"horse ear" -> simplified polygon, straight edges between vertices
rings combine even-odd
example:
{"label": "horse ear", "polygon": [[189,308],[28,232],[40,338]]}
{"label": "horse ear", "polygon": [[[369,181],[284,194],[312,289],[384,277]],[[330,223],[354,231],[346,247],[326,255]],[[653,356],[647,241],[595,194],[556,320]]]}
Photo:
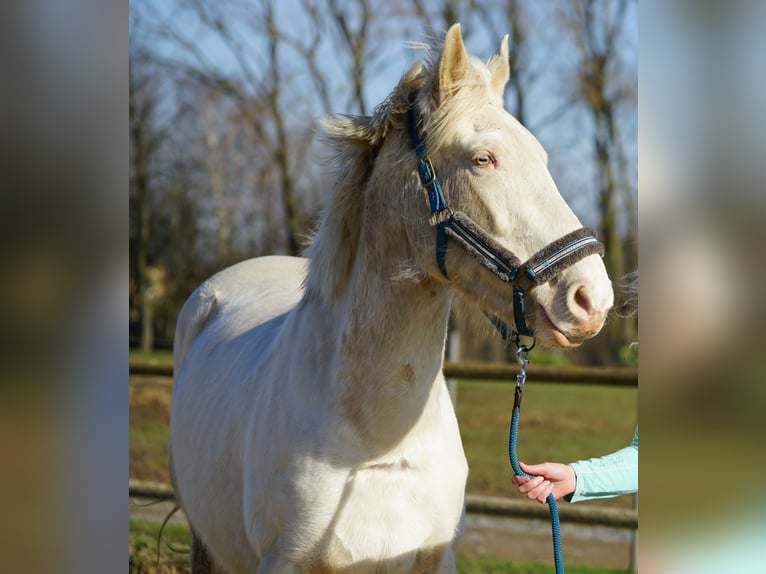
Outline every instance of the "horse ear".
{"label": "horse ear", "polygon": [[466,74],[468,66],[468,56],[462,38],[460,24],[458,23],[451,26],[446,35],[444,47],[440,57],[439,66],[439,91],[440,101],[443,102],[450,98],[457,90],[461,81],[463,80]]}
{"label": "horse ear", "polygon": [[502,95],[506,83],[508,82],[510,73],[509,64],[509,38],[506,34],[500,44],[499,52],[490,57],[487,63],[491,76],[491,85],[494,90]]}

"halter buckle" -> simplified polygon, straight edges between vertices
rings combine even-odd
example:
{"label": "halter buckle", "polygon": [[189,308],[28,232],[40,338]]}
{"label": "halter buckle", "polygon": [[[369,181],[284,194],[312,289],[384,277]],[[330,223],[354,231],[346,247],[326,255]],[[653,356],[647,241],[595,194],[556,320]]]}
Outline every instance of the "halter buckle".
{"label": "halter buckle", "polygon": [[428,188],[432,186],[436,179],[435,171],[432,163],[430,157],[425,158],[420,160],[418,171],[422,186]]}

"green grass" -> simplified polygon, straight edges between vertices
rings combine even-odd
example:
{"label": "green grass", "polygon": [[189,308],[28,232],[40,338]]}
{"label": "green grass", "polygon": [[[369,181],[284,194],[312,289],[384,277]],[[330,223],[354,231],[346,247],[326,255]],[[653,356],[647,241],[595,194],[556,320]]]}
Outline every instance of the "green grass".
{"label": "green grass", "polygon": [[172,350],[156,350],[146,353],[137,349],[129,349],[129,360],[133,361],[150,362],[165,364],[172,364],[173,358]]}
{"label": "green grass", "polygon": [[[457,560],[457,574],[555,574],[555,569],[553,565],[497,560],[489,558],[458,555]],[[626,574],[627,570],[621,570],[594,568],[586,566],[566,566],[566,573],[571,574]]]}
{"label": "green grass", "polygon": [[[520,417],[517,451],[520,459],[528,463],[547,461],[569,462],[612,452],[629,444],[633,436],[637,414],[637,389],[589,385],[549,384],[530,380],[526,383]],[[513,404],[513,384],[473,381],[461,381],[458,386],[457,412],[464,446],[470,469],[467,492],[507,496],[519,496],[510,483],[511,473],[508,457],[508,427]],[[630,496],[600,501],[600,505],[629,507],[632,503]]]}
{"label": "green grass", "polygon": [[129,450],[130,478],[163,482],[169,482],[169,475],[167,469],[167,447],[168,429],[166,423],[147,421],[146,426],[131,423],[129,438],[130,442]]}
{"label": "green grass", "polygon": [[187,573],[191,570],[186,563],[189,557],[187,553],[180,553],[170,549],[183,550],[188,550],[191,540],[191,535],[189,530],[186,526],[169,524],[164,528],[159,546],[159,563],[158,559],[158,536],[160,525],[152,522],[131,520],[129,524],[129,574],[164,574]]}
{"label": "green grass", "polygon": [[[185,526],[170,524],[165,527],[159,547],[159,565],[157,560],[159,524],[131,519],[129,527],[129,574],[177,574],[190,572],[187,564],[188,554],[173,551],[170,547],[179,550],[187,550],[191,541],[190,531]],[[481,557],[472,557],[459,555],[457,559],[457,574],[554,574],[555,570],[552,565],[520,562],[511,562]],[[626,574],[624,570],[603,569],[580,566],[567,566],[567,574]]]}
{"label": "green grass", "polygon": [[130,477],[145,480],[169,482],[169,476],[167,466],[167,446],[170,400],[170,388],[153,385],[142,385],[140,377],[132,377],[130,394],[129,455],[129,469]]}

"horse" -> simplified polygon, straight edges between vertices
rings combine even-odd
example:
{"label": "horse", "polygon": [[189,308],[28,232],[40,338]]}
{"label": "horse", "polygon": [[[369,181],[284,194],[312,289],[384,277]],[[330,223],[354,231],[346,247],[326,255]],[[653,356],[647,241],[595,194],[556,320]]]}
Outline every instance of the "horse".
{"label": "horse", "polygon": [[[468,468],[442,369],[448,319],[454,295],[460,295],[508,325],[516,327],[511,285],[451,235],[434,242],[435,219],[453,208],[428,211],[434,181],[420,169],[438,171],[443,198],[466,214],[492,245],[523,258],[582,225],[559,193],[547,167],[547,154],[534,136],[503,108],[503,89],[509,78],[507,35],[486,63],[467,54],[458,23],[428,49],[428,57],[406,71],[393,91],[369,116],[340,116],[326,121],[326,136],[336,150],[337,181],[303,257],[267,256],[240,262],[214,275],[195,290],[180,312],[174,344],[175,377],[170,420],[169,461],[173,485],[193,531],[192,571],[280,573],[452,572],[465,517],[464,497]],[[592,252],[527,293],[523,316],[540,346],[575,347],[599,331],[613,302],[612,286],[601,257]],[[422,141],[413,143],[413,119]],[[419,161],[425,147],[429,158]]]}

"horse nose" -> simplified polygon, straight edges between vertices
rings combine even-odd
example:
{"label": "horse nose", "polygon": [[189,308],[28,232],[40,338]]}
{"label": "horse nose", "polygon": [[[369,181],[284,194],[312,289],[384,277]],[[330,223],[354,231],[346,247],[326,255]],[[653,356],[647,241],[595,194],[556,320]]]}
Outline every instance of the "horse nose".
{"label": "horse nose", "polygon": [[576,287],[569,303],[570,310],[578,319],[585,320],[590,319],[593,309],[591,301],[591,298],[585,285],[580,285]]}
{"label": "horse nose", "polygon": [[580,325],[583,331],[589,333],[595,333],[601,328],[607,311],[611,303],[604,301],[602,305],[592,288],[585,284],[579,284],[571,287],[568,292],[567,297],[567,306],[569,311],[575,319]]}

